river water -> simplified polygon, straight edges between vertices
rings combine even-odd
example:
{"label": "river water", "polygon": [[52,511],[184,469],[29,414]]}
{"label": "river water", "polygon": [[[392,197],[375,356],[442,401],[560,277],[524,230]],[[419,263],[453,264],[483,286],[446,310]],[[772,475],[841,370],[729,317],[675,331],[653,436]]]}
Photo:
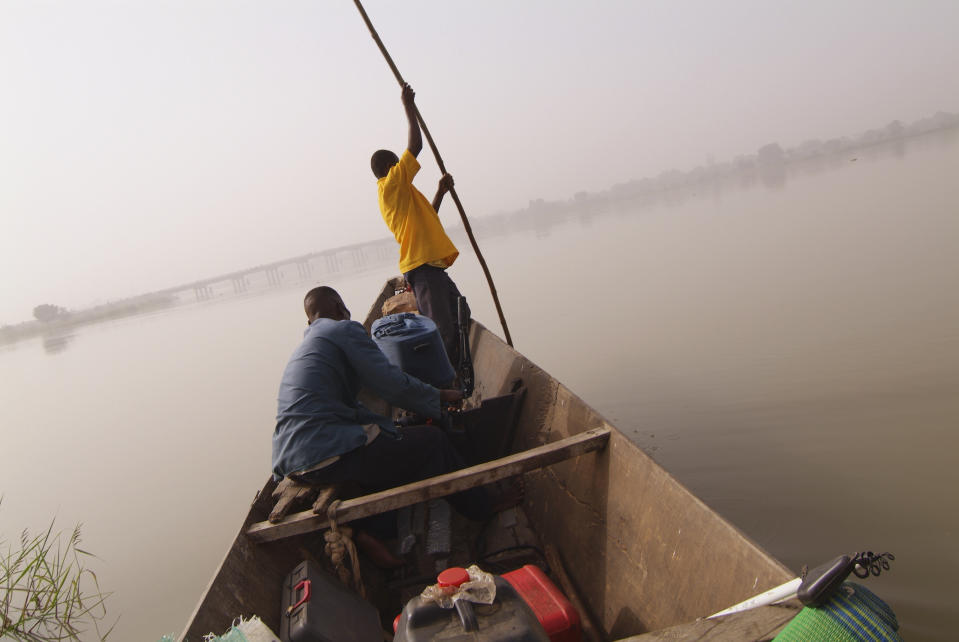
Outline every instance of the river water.
{"label": "river water", "polygon": [[[700,497],[795,571],[856,550],[893,551],[897,558],[889,572],[865,582],[894,607],[907,640],[948,639],[954,631],[955,577],[959,576],[959,456],[959,141],[953,130],[866,151],[838,161],[792,166],[777,185],[724,183],[685,189],[660,202],[623,203],[559,218],[543,215],[479,239],[498,285],[516,347],[603,413]],[[83,522],[84,547],[100,556],[92,565],[110,598],[110,615],[120,618],[113,640],[154,640],[183,626],[270,469],[270,441],[278,379],[305,326],[300,301],[316,278],[270,290],[233,296],[74,330],[73,336],[0,348],[0,493],[0,537],[15,541],[21,528],[41,529],[54,517],[64,530]],[[358,274],[343,273],[328,279],[359,319],[394,267],[387,263]],[[450,273],[471,300],[474,316],[498,333],[498,324],[476,261],[463,241],[463,256]]]}

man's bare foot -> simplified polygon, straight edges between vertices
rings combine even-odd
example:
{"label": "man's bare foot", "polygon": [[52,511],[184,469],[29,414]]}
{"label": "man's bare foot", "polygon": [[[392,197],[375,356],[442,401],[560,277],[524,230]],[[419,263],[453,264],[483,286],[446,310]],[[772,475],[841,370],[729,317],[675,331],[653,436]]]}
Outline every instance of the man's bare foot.
{"label": "man's bare foot", "polygon": [[386,545],[377,538],[361,530],[357,530],[354,534],[354,541],[358,549],[364,553],[377,567],[385,569],[393,569],[401,567],[405,564],[404,560],[396,556],[390,551]]}

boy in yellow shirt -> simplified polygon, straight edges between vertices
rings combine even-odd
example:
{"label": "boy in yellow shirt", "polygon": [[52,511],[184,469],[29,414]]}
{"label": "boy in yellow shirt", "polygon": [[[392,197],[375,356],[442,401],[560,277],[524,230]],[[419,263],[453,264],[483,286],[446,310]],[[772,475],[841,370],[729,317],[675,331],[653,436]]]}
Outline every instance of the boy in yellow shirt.
{"label": "boy in yellow shirt", "polygon": [[422,136],[416,117],[414,103],[415,94],[409,84],[404,84],[402,91],[402,100],[409,124],[408,145],[400,158],[388,150],[378,150],[371,157],[371,168],[377,179],[380,211],[384,220],[400,245],[400,270],[412,288],[420,313],[432,319],[438,327],[451,363],[456,368],[459,364],[459,343],[457,331],[457,302],[461,294],[445,271],[460,254],[448,237],[437,214],[443,198],[453,185],[453,177],[447,173],[440,179],[438,190],[431,204],[411,182],[420,168],[416,157],[422,149]]}

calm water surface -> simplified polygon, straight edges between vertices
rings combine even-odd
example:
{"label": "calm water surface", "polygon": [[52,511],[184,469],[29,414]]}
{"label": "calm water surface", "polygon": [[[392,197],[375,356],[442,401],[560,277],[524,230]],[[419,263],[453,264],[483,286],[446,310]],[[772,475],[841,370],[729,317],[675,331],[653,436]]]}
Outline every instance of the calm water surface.
{"label": "calm water surface", "polygon": [[[893,570],[867,583],[894,607],[907,640],[949,639],[954,631],[955,578],[959,576],[959,456],[959,141],[938,135],[908,142],[906,149],[879,148],[829,167],[791,167],[784,186],[711,186],[674,195],[668,204],[618,204],[608,211],[527,225],[528,231],[482,239],[518,348],[602,412],[704,500],[794,570],[855,550],[894,551]],[[268,474],[276,387],[283,368],[305,325],[299,302],[310,281],[265,294],[217,301],[82,329],[60,343],[31,342],[0,349],[0,493],[0,537],[13,538],[25,527],[40,529],[54,516],[64,529],[83,521],[86,547],[100,556],[95,566],[120,620],[114,640],[152,640],[181,628],[236,532],[249,502]],[[480,320],[499,330],[479,269],[468,250],[451,271]],[[330,280],[359,319],[393,267]]]}

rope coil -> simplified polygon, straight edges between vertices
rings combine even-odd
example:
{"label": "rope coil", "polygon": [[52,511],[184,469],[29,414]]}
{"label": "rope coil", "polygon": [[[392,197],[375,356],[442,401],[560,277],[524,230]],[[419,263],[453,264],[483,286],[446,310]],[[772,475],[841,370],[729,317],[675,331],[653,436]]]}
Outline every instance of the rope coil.
{"label": "rope coil", "polygon": [[[327,516],[331,527],[324,533],[325,545],[325,553],[330,559],[341,582],[345,585],[353,587],[362,597],[366,598],[366,591],[361,575],[357,550],[352,539],[353,529],[347,526],[339,527],[336,518],[336,512],[342,500],[336,499],[330,505],[327,510]],[[351,566],[348,569],[345,559],[348,554]]]}

